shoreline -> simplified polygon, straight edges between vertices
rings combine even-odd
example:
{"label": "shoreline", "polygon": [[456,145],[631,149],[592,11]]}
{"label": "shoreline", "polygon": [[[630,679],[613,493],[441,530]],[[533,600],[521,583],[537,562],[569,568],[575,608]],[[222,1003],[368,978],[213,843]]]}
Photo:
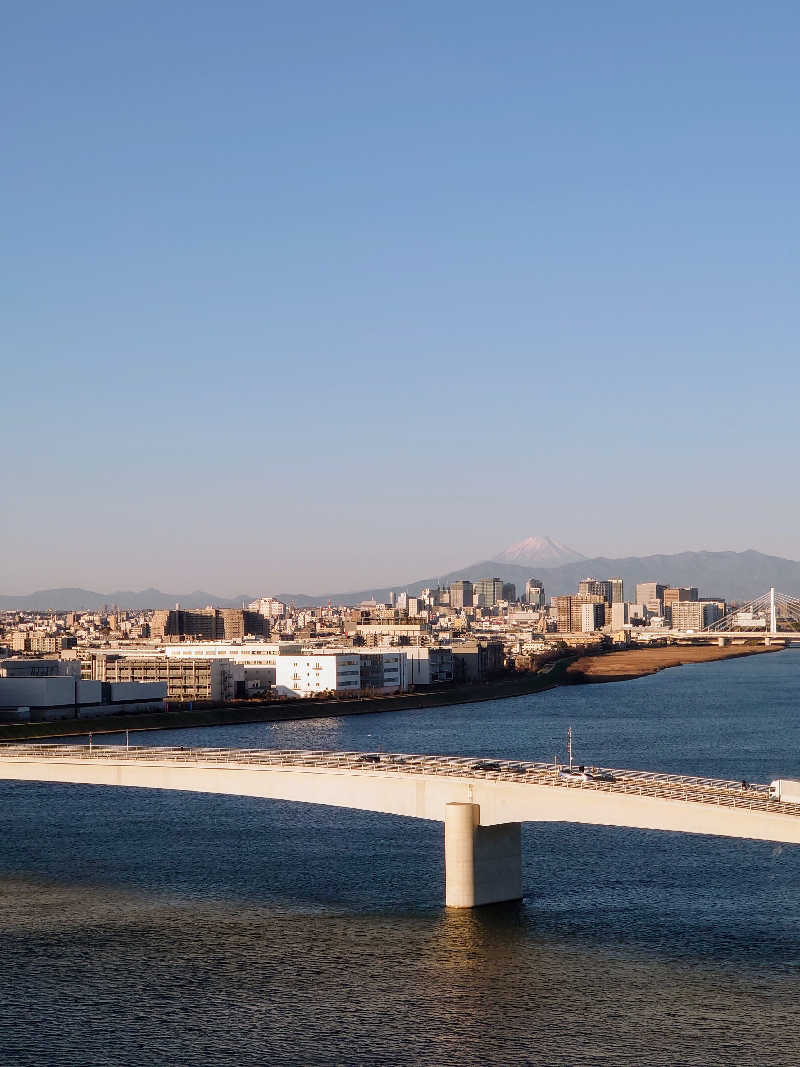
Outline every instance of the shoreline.
{"label": "shoreline", "polygon": [[39,723],[0,723],[0,742],[36,740],[103,734],[181,729],[254,723],[286,722],[423,709],[489,701],[545,691],[561,685],[572,657],[565,658],[540,672],[502,677],[484,682],[398,695],[346,700],[319,700],[297,699],[273,703],[248,701],[240,704],[212,705],[197,708],[137,715],[120,715],[81,719],[68,719]]}
{"label": "shoreline", "polygon": [[563,685],[599,684],[635,680],[673,667],[782,651],[784,646],[667,646],[650,649],[633,649],[579,656],[568,656],[547,665],[538,672],[508,676],[484,682],[393,696],[342,700],[313,701],[309,700],[219,705],[139,715],[121,715],[26,724],[0,723],[0,743],[106,734],[294,721],[434,708],[489,701],[542,692]]}
{"label": "shoreline", "polygon": [[713,662],[780,651],[784,650],[784,645],[762,646],[733,645],[723,646],[686,646],[674,645],[650,649],[623,650],[595,655],[591,654],[575,658],[566,671],[567,684],[599,684],[626,681],[648,676],[673,667]]}

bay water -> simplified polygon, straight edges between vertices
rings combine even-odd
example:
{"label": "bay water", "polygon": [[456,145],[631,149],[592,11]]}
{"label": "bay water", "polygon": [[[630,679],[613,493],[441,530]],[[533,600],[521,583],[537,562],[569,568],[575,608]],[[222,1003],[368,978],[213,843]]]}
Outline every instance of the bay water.
{"label": "bay water", "polygon": [[[443,908],[443,825],[340,809],[245,798],[0,781],[0,1067],[315,1064],[791,1065],[800,1062],[800,848],[751,841],[563,824],[524,825],[524,902],[460,913]],[[331,719],[131,734],[135,744],[376,750],[529,759],[564,758],[567,726],[572,726],[577,762],[767,782],[777,776],[800,778],[800,650],[678,668],[632,682],[564,688],[517,698],[450,707]]]}

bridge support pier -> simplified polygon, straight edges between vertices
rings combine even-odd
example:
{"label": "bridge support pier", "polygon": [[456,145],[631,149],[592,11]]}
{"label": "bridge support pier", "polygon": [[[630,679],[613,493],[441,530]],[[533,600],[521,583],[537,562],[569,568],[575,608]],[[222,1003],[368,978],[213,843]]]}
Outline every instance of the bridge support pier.
{"label": "bridge support pier", "polygon": [[480,805],[470,803],[447,803],[445,807],[445,838],[446,906],[457,908],[470,908],[482,905],[522,899],[521,849],[521,824],[517,822],[488,826],[480,826]]}

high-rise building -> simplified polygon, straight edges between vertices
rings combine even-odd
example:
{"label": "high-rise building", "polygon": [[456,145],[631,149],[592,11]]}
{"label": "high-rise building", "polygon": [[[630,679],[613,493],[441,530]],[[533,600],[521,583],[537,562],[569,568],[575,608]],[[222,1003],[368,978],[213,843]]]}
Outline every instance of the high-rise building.
{"label": "high-rise building", "polygon": [[477,606],[486,607],[493,607],[499,600],[503,598],[503,584],[502,579],[494,577],[478,578],[473,584],[473,594],[474,602]]}
{"label": "high-rise building", "polygon": [[605,622],[605,607],[604,603],[583,603],[580,605],[581,621],[580,631],[585,632],[594,632],[601,629]]}
{"label": "high-rise building", "polygon": [[637,583],[635,600],[637,604],[644,604],[651,613],[658,615],[663,615],[663,601],[664,593],[667,587],[663,584],[655,582],[647,582],[645,583]]}
{"label": "high-rise building", "polygon": [[[605,599],[599,595],[566,595],[552,597],[552,605],[556,612],[557,628],[559,632],[582,632],[584,621],[583,609],[585,605],[598,606],[602,609],[602,618],[605,619]],[[600,618],[599,614],[593,617],[594,622]]]}
{"label": "high-rise building", "polygon": [[664,590],[663,599],[663,611],[666,618],[671,619],[672,615],[672,610],[675,604],[685,602],[697,602],[699,598],[697,587],[669,587]]}
{"label": "high-rise building", "polygon": [[473,585],[471,581],[467,580],[460,580],[450,584],[450,606],[457,609],[473,606]]}
{"label": "high-rise building", "polygon": [[502,590],[502,599],[510,603],[516,602],[516,587],[514,583],[503,583]]}
{"label": "high-rise building", "polygon": [[581,579],[578,584],[578,596],[601,596],[605,599],[610,595],[610,591],[607,587],[607,583],[598,580],[592,577]]}
{"label": "high-rise building", "polygon": [[543,607],[545,603],[545,592],[543,582],[537,578],[531,578],[526,581],[525,590],[525,598],[527,603],[535,607]]}
{"label": "high-rise building", "polygon": [[578,595],[585,596],[602,596],[608,605],[623,601],[623,579],[618,577],[601,580],[590,578],[580,579],[578,587]]}
{"label": "high-rise building", "polygon": [[664,589],[663,598],[663,602],[665,609],[673,604],[677,602],[690,601],[698,601],[699,595],[697,587],[668,587]]}

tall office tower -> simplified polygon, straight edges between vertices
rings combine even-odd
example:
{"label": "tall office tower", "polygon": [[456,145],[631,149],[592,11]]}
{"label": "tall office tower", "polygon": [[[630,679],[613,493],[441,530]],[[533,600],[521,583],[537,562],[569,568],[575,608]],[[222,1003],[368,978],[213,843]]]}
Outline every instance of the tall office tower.
{"label": "tall office tower", "polygon": [[502,590],[502,599],[510,603],[515,602],[517,598],[516,593],[516,587],[514,583],[503,583]]}
{"label": "tall office tower", "polygon": [[644,604],[650,612],[662,616],[664,607],[663,603],[664,593],[667,587],[663,584],[655,582],[647,582],[645,583],[637,583],[636,588],[636,595],[635,602],[638,604]]}
{"label": "tall office tower", "polygon": [[479,606],[493,607],[498,600],[502,599],[503,589],[503,583],[501,579],[494,577],[477,579],[473,584],[473,596]]}
{"label": "tall office tower", "polygon": [[[617,578],[604,580],[600,581],[594,578],[586,578],[579,581],[578,592],[578,596],[601,596],[607,604],[611,605],[614,601],[615,592],[618,592],[621,600],[622,586],[622,579]],[[617,591],[616,583],[619,587]]]}
{"label": "tall office tower", "polygon": [[579,581],[578,586],[578,596],[602,595],[602,583],[594,578],[584,578]]}
{"label": "tall office tower", "polygon": [[525,598],[528,604],[535,607],[543,607],[545,604],[545,592],[542,580],[537,578],[531,578],[526,581],[525,590]]}
{"label": "tall office tower", "polygon": [[471,581],[467,580],[460,580],[450,584],[450,606],[457,609],[473,606],[473,585]]}
{"label": "tall office tower", "polygon": [[611,596],[610,601],[611,605],[624,602],[624,585],[622,577],[612,577],[607,580],[607,583],[610,587],[610,592]]}
{"label": "tall office tower", "polygon": [[670,607],[674,604],[680,602],[697,602],[699,598],[698,587],[669,587],[664,590],[663,597],[664,608]]}

